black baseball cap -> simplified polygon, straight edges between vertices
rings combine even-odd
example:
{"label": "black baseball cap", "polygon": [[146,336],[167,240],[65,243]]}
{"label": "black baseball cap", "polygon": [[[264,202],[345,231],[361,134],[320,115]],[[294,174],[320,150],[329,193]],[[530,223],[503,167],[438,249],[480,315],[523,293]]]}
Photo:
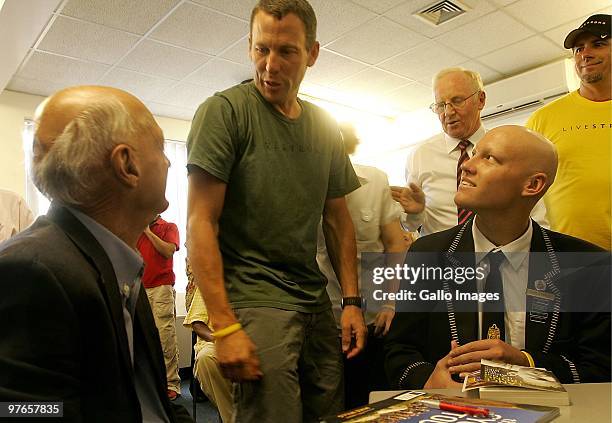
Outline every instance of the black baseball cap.
{"label": "black baseball cap", "polygon": [[597,14],[591,16],[581,24],[579,28],[573,30],[565,37],[564,46],[566,49],[570,49],[574,47],[575,40],[584,33],[589,33],[603,39],[609,38],[611,35],[611,15],[605,14]]}

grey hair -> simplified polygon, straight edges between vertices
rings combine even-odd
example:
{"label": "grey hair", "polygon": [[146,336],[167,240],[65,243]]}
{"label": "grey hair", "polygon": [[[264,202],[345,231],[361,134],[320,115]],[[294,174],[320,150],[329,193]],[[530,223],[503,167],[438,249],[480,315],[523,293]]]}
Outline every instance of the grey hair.
{"label": "grey hair", "polygon": [[481,76],[478,72],[470,70],[460,67],[450,67],[452,68],[447,68],[440,71],[433,77],[432,84],[434,88],[439,80],[446,75],[452,73],[462,73],[473,83],[474,89],[482,91],[484,90],[484,85]]}
{"label": "grey hair", "polygon": [[47,153],[34,158],[32,166],[33,183],[48,198],[73,206],[82,206],[90,204],[99,197],[109,174],[110,154],[117,145],[127,142],[136,131],[136,124],[124,104],[116,98],[110,96],[93,102],[70,121],[61,134],[57,137]]}

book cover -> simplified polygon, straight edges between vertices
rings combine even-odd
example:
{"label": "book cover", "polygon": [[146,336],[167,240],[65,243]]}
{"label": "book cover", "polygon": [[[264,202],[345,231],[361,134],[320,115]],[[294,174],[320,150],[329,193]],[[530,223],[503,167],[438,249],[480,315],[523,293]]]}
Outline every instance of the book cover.
{"label": "book cover", "polygon": [[[519,423],[544,423],[552,420],[559,415],[559,409],[551,407],[531,406],[521,405],[504,402],[447,396],[438,394],[429,394],[418,391],[408,391],[395,397],[344,412],[337,415],[324,417],[321,422],[327,423],[363,423],[368,422],[391,423],[425,423],[444,422],[467,423],[490,422]],[[475,417],[467,414],[450,412],[428,407],[419,401],[423,399],[439,400],[461,405],[470,405],[487,408],[491,413],[489,417]]]}

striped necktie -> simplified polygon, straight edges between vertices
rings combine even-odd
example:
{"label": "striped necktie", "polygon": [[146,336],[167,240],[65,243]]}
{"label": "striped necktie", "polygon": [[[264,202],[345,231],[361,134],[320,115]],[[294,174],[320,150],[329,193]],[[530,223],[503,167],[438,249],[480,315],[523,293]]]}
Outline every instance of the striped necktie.
{"label": "striped necktie", "polygon": [[[463,140],[459,142],[458,146],[460,150],[460,156],[457,165],[457,170],[456,177],[457,187],[458,189],[461,177],[461,166],[465,161],[469,159],[467,148],[472,143],[468,140]],[[458,207],[458,224],[460,225],[464,223],[473,215],[472,211]]]}

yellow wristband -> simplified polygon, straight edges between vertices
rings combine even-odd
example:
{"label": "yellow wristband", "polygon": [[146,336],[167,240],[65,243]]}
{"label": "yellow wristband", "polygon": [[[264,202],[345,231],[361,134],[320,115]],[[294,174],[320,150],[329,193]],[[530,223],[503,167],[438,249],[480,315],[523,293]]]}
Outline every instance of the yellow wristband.
{"label": "yellow wristband", "polygon": [[242,325],[240,323],[236,323],[231,325],[230,325],[220,330],[213,332],[212,335],[216,339],[225,337],[229,335],[242,329]]}
{"label": "yellow wristband", "polygon": [[521,351],[525,356],[527,359],[529,363],[529,367],[535,368],[535,364],[534,361],[532,357],[528,352],[521,350]]}

